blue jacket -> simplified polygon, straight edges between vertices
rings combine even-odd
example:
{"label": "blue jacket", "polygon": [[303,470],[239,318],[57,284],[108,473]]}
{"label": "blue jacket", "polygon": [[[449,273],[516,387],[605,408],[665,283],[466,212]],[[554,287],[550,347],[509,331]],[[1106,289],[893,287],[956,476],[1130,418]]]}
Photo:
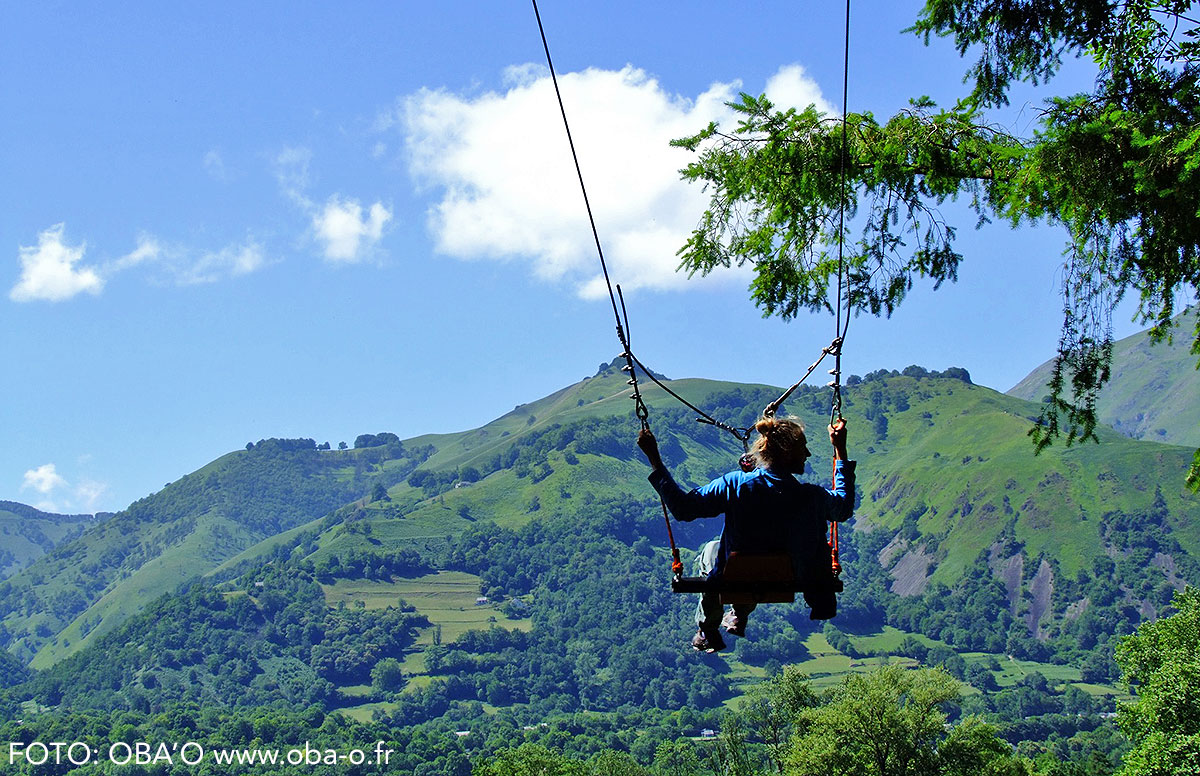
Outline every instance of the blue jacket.
{"label": "blue jacket", "polygon": [[680,521],[726,515],[717,564],[709,578],[719,577],[730,552],[763,553],[788,552],[792,557],[797,576],[803,580],[813,574],[828,573],[830,560],[826,534],[828,521],[845,521],[853,514],[856,462],[837,460],[835,464],[833,489],[799,482],[793,475],[760,468],[748,472],[734,471],[686,493],[665,470],[653,470],[649,479],[671,513]]}

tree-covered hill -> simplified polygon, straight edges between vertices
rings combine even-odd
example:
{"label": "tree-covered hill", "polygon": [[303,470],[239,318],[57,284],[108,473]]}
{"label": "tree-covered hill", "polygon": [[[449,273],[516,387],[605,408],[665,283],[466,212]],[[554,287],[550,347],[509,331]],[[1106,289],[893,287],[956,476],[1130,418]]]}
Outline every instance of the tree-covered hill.
{"label": "tree-covered hill", "polygon": [[27,566],[59,544],[71,540],[88,528],[110,517],[109,513],[69,515],[45,512],[24,504],[8,501],[0,501],[0,580],[7,578]]}
{"label": "tree-covered hill", "polygon": [[[220,458],[47,556],[0,587],[10,655],[1,703],[65,713],[148,714],[193,705],[239,716],[267,705],[300,716],[339,710],[398,729],[537,729],[543,721],[585,715],[580,731],[614,728],[605,742],[650,761],[659,742],[717,723],[716,709],[789,662],[833,675],[895,661],[942,666],[980,692],[966,699],[971,711],[990,716],[1010,743],[1094,736],[1118,673],[1112,657],[1118,636],[1157,616],[1184,581],[1200,582],[1196,499],[1181,488],[1190,450],[1106,433],[1103,442],[1033,454],[1026,432],[1038,406],[973,384],[964,370],[880,372],[847,380],[844,408],[860,473],[857,516],[842,539],[846,589],[833,624],[812,623],[803,604],[763,607],[753,617],[751,638],[735,641],[725,655],[697,656],[686,649],[692,600],[669,594],[665,528],[633,441],[636,431],[623,374],[607,365],[596,375],[509,413],[478,430],[404,440],[389,434],[363,435],[350,450],[321,450],[309,440],[266,440]],[[681,480],[695,485],[736,465],[739,444],[652,386],[645,391],[665,459]],[[749,425],[778,388],[676,379],[670,387],[732,426]],[[831,464],[822,436],[830,398],[826,389],[800,388],[784,408],[808,421],[815,453],[809,480],[824,482]],[[677,525],[678,543],[693,549],[719,531],[719,520]],[[458,744],[462,752],[486,754],[510,740],[487,739]],[[639,744],[623,732],[635,716],[655,734]],[[413,736],[406,756],[426,758],[429,737]],[[470,585],[465,595],[446,593],[447,580]],[[21,666],[41,643],[33,674]],[[578,743],[580,756],[602,745]]]}
{"label": "tree-covered hill", "polygon": [[[1110,653],[1114,638],[1160,610],[1185,580],[1200,582],[1200,505],[1181,483],[1191,453],[1185,448],[1140,442],[1106,431],[1102,444],[1053,448],[1035,457],[1026,434],[1038,406],[971,384],[964,370],[934,373],[913,366],[902,373],[879,372],[851,380],[845,392],[853,455],[860,460],[859,499],[853,539],[863,556],[848,574],[843,610],[851,625],[898,623],[962,649],[1061,659],[1080,665],[1091,656]],[[630,445],[635,429],[623,392],[604,393],[614,376],[602,374],[539,402],[518,408],[489,427],[451,437],[423,438],[439,451],[383,498],[310,526],[283,545],[318,564],[379,548],[435,547],[491,522],[509,531],[561,513],[605,527],[630,504],[647,504],[646,466]],[[682,481],[698,484],[734,465],[737,445],[651,387],[646,393],[666,460]],[[680,380],[671,384],[698,405],[735,425],[748,425],[777,389]],[[799,390],[787,404],[816,430],[824,426],[828,392],[812,388]],[[719,525],[699,522],[676,527],[679,544],[693,548],[717,532]],[[666,533],[651,504],[640,531],[650,545],[662,549]],[[478,565],[485,592],[513,593],[498,570]],[[830,462],[815,432],[811,480],[825,481]],[[1090,675],[1102,679],[1116,676],[1111,659],[1094,658]],[[280,549],[276,538],[242,556],[242,560]]]}
{"label": "tree-covered hill", "polygon": [[60,545],[0,585],[0,639],[9,652],[36,666],[50,665],[142,609],[155,598],[194,577],[208,571],[245,548],[365,495],[375,483],[388,485],[406,476],[428,451],[408,450],[391,434],[388,443],[349,450],[320,450],[313,440],[263,440],[226,455],[131,505],[105,522]]}
{"label": "tree-covered hill", "polygon": [[1168,566],[1200,557],[1200,534],[1195,523],[1200,501],[1185,490],[1182,478],[1190,456],[1186,448],[1135,442],[1110,431],[1101,433],[1101,443],[1051,448],[1034,457],[1025,434],[1037,407],[977,386],[905,376],[870,375],[854,391],[849,411],[870,421],[875,437],[867,442],[859,522],[901,531],[888,551],[897,586],[906,593],[919,593],[927,583],[954,584],[981,554],[997,568],[1013,563],[1023,566],[1027,582],[1043,560],[1054,566],[1058,581],[1090,572],[1099,560],[1122,555],[1116,525],[1140,520],[1146,533],[1158,535],[1165,556],[1154,561]]}
{"label": "tree-covered hill", "polygon": [[[528,595],[540,580],[531,571],[509,572],[451,554],[487,526],[514,532],[545,520],[568,519],[661,553],[666,535],[645,479],[647,468],[631,441],[636,433],[623,373],[607,364],[596,375],[515,410],[476,430],[399,441],[391,434],[363,435],[351,450],[322,450],[309,440],[265,440],[221,459],[148,497],[0,586],[7,650],[37,668],[50,666],[143,609],[162,593],[205,573],[215,578],[271,560],[305,562],[317,576],[382,578],[387,556],[410,550],[481,577],[481,593]],[[844,410],[851,427],[851,453],[860,461],[859,501],[853,537],[861,556],[848,572],[842,622],[867,626],[895,622],[959,648],[1082,661],[1108,645],[1114,633],[1153,616],[1185,580],[1200,581],[1200,507],[1181,485],[1189,450],[1107,434],[1103,444],[1051,449],[1034,457],[1026,433],[1038,406],[973,384],[961,368],[938,373],[911,366],[902,373],[881,371],[847,381]],[[695,485],[735,466],[740,445],[651,385],[644,391],[666,460],[680,480]],[[749,426],[778,388],[687,379],[671,381],[671,388],[731,426]],[[821,441],[830,398],[823,388],[800,388],[784,408],[804,418],[813,432],[812,481],[825,481],[831,463]],[[676,529],[680,545],[693,548],[719,531],[719,521],[700,521]],[[635,525],[620,526],[620,515],[635,515]],[[666,562],[660,562],[658,584],[665,584]],[[1106,663],[1096,676],[1113,675]]]}
{"label": "tree-covered hill", "polygon": [[[1196,366],[1190,338],[1200,309],[1193,308],[1174,318],[1173,336],[1169,342],[1154,342],[1147,330],[1113,343],[1111,377],[1097,397],[1097,418],[1102,422],[1133,438],[1174,444],[1200,446],[1200,372]],[[1047,385],[1051,377],[1053,361],[1041,365],[1008,391],[1010,395],[1038,403],[1048,392]]]}

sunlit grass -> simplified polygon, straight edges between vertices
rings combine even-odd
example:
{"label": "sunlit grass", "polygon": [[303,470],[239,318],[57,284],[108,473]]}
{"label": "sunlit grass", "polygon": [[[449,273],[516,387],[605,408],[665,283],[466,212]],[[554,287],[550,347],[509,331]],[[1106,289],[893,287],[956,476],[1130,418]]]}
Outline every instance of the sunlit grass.
{"label": "sunlit grass", "polygon": [[412,606],[430,621],[431,627],[423,629],[417,643],[422,646],[434,643],[440,634],[442,643],[451,643],[469,630],[487,629],[494,624],[507,629],[531,630],[532,622],[528,619],[511,620],[505,617],[496,603],[477,604],[481,578],[464,572],[442,571],[415,578],[388,581],[370,580],[339,580],[331,585],[323,585],[326,601],[331,608],[343,603],[349,608],[381,609],[398,605],[401,600]]}
{"label": "sunlit grass", "polygon": [[390,702],[373,702],[354,706],[337,709],[340,713],[360,723],[367,723],[371,721],[375,711],[392,712],[398,708],[397,704]]}

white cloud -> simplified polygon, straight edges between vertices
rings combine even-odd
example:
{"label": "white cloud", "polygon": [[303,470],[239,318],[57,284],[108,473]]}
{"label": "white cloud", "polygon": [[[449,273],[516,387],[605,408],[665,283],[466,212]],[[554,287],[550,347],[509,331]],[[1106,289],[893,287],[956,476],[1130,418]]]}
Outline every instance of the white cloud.
{"label": "white cloud", "polygon": [[178,282],[187,285],[210,283],[226,278],[247,275],[265,266],[267,262],[263,247],[252,239],[243,245],[231,245],[219,251],[206,253],[190,264],[177,269]]}
{"label": "white cloud", "polygon": [[32,489],[46,497],[57,489],[69,486],[66,480],[57,472],[55,463],[48,463],[34,469],[29,470],[24,473],[24,480],[20,490]]}
{"label": "white cloud", "polygon": [[[21,278],[10,292],[10,299],[20,302],[37,300],[62,301],[84,292],[99,294],[115,274],[147,264],[157,263],[168,282],[184,285],[214,282],[223,278],[246,275],[268,265],[263,246],[254,240],[208,252],[182,246],[165,244],[153,235],[146,233],[138,235],[134,249],[128,253],[93,266],[81,266],[87,243],[70,245],[66,242],[64,224],[59,223],[40,233],[37,246],[20,246]],[[364,223],[364,239],[370,239],[375,230],[375,219]]]}
{"label": "white cloud", "polygon": [[131,252],[104,266],[104,273],[107,275],[137,266],[144,263],[157,260],[164,255],[164,249],[162,245],[154,236],[147,234],[142,234],[138,236],[136,248]]}
{"label": "white cloud", "polygon": [[[358,200],[334,193],[321,207],[309,196],[312,150],[301,147],[287,147],[274,158],[275,175],[281,190],[285,197],[308,215],[311,221],[311,237],[319,243],[324,258],[332,262],[355,263],[370,255],[383,235],[384,226],[394,217],[392,211],[377,200],[366,211]],[[386,146],[378,142],[371,153],[377,157],[386,152]]]}
{"label": "white cloud", "polygon": [[97,511],[100,500],[108,491],[108,485],[98,481],[86,480],[79,483],[74,492],[76,508],[88,513],[93,513]]}
{"label": "white cloud", "polygon": [[330,261],[354,263],[362,259],[382,237],[384,227],[392,217],[391,211],[379,202],[373,203],[365,217],[360,202],[352,199],[343,200],[335,194],[313,218],[313,228],[318,241],[322,244],[324,257]]}
{"label": "white cloud", "polygon": [[[423,90],[404,99],[398,121],[404,128],[411,172],[420,184],[441,190],[441,198],[429,211],[429,226],[439,252],[463,259],[528,260],[538,278],[572,283],[585,298],[606,294],[580,189],[548,70],[528,64],[506,70],[506,91],[464,97],[442,90]],[[692,99],[670,93],[643,71],[628,65],[620,71],[592,70],[561,75],[559,79],[589,196],[612,276],[626,288],[678,289],[690,281],[676,271],[678,251],[708,203],[702,187],[681,181],[678,170],[694,158],[688,151],[670,147],[669,140],[695,133],[714,120],[730,127],[736,120],[725,102],[735,99],[740,83],[716,83]],[[771,80],[781,106],[810,94],[819,100],[819,92],[798,66],[783,69]]]}
{"label": "white cloud", "polygon": [[33,490],[41,497],[33,506],[41,511],[50,512],[96,512],[102,499],[108,492],[108,484],[92,479],[83,479],[74,487],[58,472],[55,464],[48,463],[24,472],[22,491]]}
{"label": "white cloud", "polygon": [[223,156],[220,151],[216,149],[212,149],[206,153],[203,159],[203,165],[207,173],[216,180],[222,182],[227,182],[232,179],[232,175],[225,163]]}
{"label": "white cloud", "polygon": [[246,275],[261,269],[269,264],[264,247],[252,238],[241,244],[232,244],[215,251],[204,251],[177,245],[164,244],[152,235],[139,235],[137,246],[134,251],[105,266],[105,274],[134,267],[148,262],[158,262],[167,282],[172,282],[178,285],[191,285],[212,283],[226,278]]}
{"label": "white cloud", "polygon": [[274,158],[275,174],[281,189],[287,198],[305,210],[312,210],[315,206],[306,194],[309,184],[309,167],[312,156],[311,150],[303,147],[286,147]]}
{"label": "white cloud", "polygon": [[84,292],[98,294],[104,286],[104,280],[95,268],[79,265],[86,251],[86,242],[73,246],[66,244],[64,233],[65,224],[59,223],[40,233],[37,246],[19,246],[19,257],[21,268],[20,279],[10,292],[10,298],[14,301],[63,301]]}
{"label": "white cloud", "polygon": [[153,235],[140,234],[132,251],[107,262],[91,267],[79,267],[86,247],[85,242],[73,247],[65,243],[63,224],[58,224],[40,233],[38,247],[21,247],[22,278],[9,294],[14,301],[48,300],[61,301],[85,291],[97,295],[115,274],[146,264],[158,263],[169,280],[179,285],[189,285],[214,282],[224,278],[245,275],[263,268],[268,262],[262,245],[252,239],[241,245],[231,245],[217,251],[204,252],[184,247],[166,245]]}
{"label": "white cloud", "polygon": [[807,74],[802,65],[795,64],[782,67],[767,81],[765,93],[778,109],[785,110],[790,107],[801,109],[813,104],[821,111],[828,114],[839,115],[838,111],[824,99],[819,87]]}

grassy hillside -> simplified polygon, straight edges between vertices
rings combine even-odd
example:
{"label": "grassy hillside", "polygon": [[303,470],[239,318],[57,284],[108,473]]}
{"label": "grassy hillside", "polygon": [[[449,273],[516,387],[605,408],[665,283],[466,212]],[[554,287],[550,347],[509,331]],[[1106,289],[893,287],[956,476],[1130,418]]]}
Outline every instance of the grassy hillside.
{"label": "grassy hillside", "polygon": [[[510,412],[479,429],[365,446],[345,451],[317,450],[310,440],[268,440],[219,459],[63,546],[0,587],[1,636],[10,652],[39,669],[61,661],[145,607],[153,598],[199,575],[225,579],[234,570],[274,561],[306,561],[319,573],[333,573],[350,558],[381,557],[403,551],[434,557],[460,545],[460,537],[488,524],[513,531],[544,518],[567,514],[603,532],[621,534],[614,518],[628,509],[647,510],[646,537],[661,550],[666,540],[645,479],[647,467],[632,443],[636,430],[623,374],[609,366],[594,376]],[[1197,499],[1181,488],[1190,451],[1104,433],[1103,444],[1051,449],[1036,458],[1026,435],[1038,406],[970,383],[962,369],[940,376],[913,367],[904,374],[882,372],[851,380],[845,391],[851,452],[860,462],[858,530],[873,536],[871,566],[862,566],[862,590],[872,590],[874,567],[887,594],[918,600],[932,591],[991,580],[1002,587],[1007,609],[1041,640],[1060,633],[1070,607],[1087,607],[1087,591],[1073,580],[1095,577],[1098,562],[1129,555],[1129,521],[1150,514],[1159,537],[1148,564],[1159,577],[1131,576],[1125,596],[1149,615],[1163,604],[1164,590],[1188,579],[1200,551]],[[730,436],[696,418],[653,385],[644,391],[666,460],[681,481],[695,485],[734,467],[741,448]],[[779,389],[685,378],[671,382],[673,389],[733,426],[748,426]],[[813,428],[812,481],[825,482],[831,463],[821,441],[828,410],[827,390],[802,387],[787,404]],[[676,528],[680,545],[694,548],[719,531],[719,521],[699,521]],[[877,611],[883,604],[850,597],[857,612]]]}
{"label": "grassy hillside", "polygon": [[[232,558],[222,568],[226,569],[269,557],[281,547],[302,547],[304,556],[319,560],[345,553],[395,550],[400,548],[441,549],[452,538],[484,521],[514,529],[568,504],[601,521],[612,503],[642,503],[653,495],[645,479],[649,469],[632,443],[637,431],[624,375],[611,365],[593,377],[523,406],[478,429],[451,434],[423,436],[404,441],[409,448],[432,446],[435,451],[409,477],[387,489],[387,499],[361,501],[343,508],[326,520],[316,520],[285,537],[272,537]],[[653,384],[644,391],[667,457],[682,478],[699,482],[735,467],[741,444],[711,426],[696,423],[692,415]],[[748,425],[761,408],[779,394],[778,388],[697,379],[672,380],[671,389],[736,425]],[[720,529],[717,524],[679,527],[681,540],[696,545]]]}
{"label": "grassy hillside", "polygon": [[863,503],[858,512],[860,521],[897,530],[912,515],[926,551],[936,541],[929,570],[931,580],[952,584],[975,558],[1010,532],[1028,560],[1054,558],[1063,574],[1073,576],[1110,552],[1101,535],[1101,518],[1110,513],[1137,513],[1151,509],[1160,498],[1170,514],[1170,530],[1188,554],[1200,556],[1200,500],[1184,489],[1183,476],[1192,455],[1188,448],[1139,442],[1102,429],[1100,444],[1052,447],[1036,457],[1026,434],[1037,411],[1036,406],[974,385],[931,384],[903,376],[865,383],[850,402],[850,413],[887,420],[887,435],[868,442],[868,455],[864,456]]}
{"label": "grassy hillside", "polygon": [[[876,591],[867,577],[848,575],[848,600],[894,594],[925,607],[944,589],[996,584],[1005,611],[1029,637],[1068,639],[1073,619],[1097,594],[1076,581],[1104,576],[1098,569],[1116,559],[1128,602],[1151,617],[1185,579],[1194,579],[1200,550],[1200,505],[1181,485],[1190,454],[1186,448],[1135,441],[1111,431],[1102,432],[1102,444],[1052,449],[1036,457],[1026,433],[1037,414],[1037,406],[969,383],[964,373],[948,378],[913,369],[904,374],[877,372],[845,389],[852,455],[860,460],[860,498],[855,529],[869,535],[883,590]],[[630,443],[636,429],[619,375],[603,374],[508,414],[478,431],[412,440],[436,445],[438,451],[406,480],[389,489],[388,498],[340,511],[335,524],[309,525],[309,533],[288,545],[291,554],[318,562],[341,555],[414,547],[429,550],[455,544],[446,540],[487,522],[515,530],[544,515],[567,511],[603,527],[626,504],[643,504],[651,494],[645,483],[646,466]],[[734,466],[737,444],[652,389],[646,393],[667,460],[681,481],[697,484]],[[748,424],[760,407],[778,394],[775,388],[682,380],[673,382],[690,399],[737,425]],[[823,389],[801,389],[788,404],[815,429],[823,427],[828,395]],[[675,527],[680,545],[693,548],[719,531],[719,523],[699,522]],[[809,480],[825,481],[830,461],[818,440]],[[277,538],[238,556],[241,562],[278,553]],[[658,547],[665,545],[665,530],[651,522],[645,529]],[[860,609],[884,605],[856,602]]]}
{"label": "grassy hillside", "polygon": [[[473,731],[470,741],[510,741],[542,730],[574,743],[582,730],[600,729],[649,759],[658,745],[718,724],[717,713],[787,664],[800,666],[818,689],[885,664],[941,666],[967,684],[969,711],[992,715],[1009,743],[1061,741],[1096,730],[1117,692],[1112,654],[1116,639],[1161,612],[1184,581],[1200,582],[1198,500],[1181,489],[1190,449],[1102,433],[1102,442],[1034,455],[1026,434],[1038,405],[972,385],[963,369],[940,374],[914,368],[851,379],[844,393],[852,456],[859,460],[858,512],[842,543],[846,588],[833,623],[812,622],[803,603],[760,607],[748,635],[717,656],[687,650],[694,599],[669,593],[665,529],[633,440],[637,432],[622,374],[611,368],[473,430],[401,441],[379,435],[356,450],[330,451],[282,441],[228,455],[112,519],[112,533],[96,529],[32,566],[0,590],[12,652],[39,670],[32,676],[9,660],[0,709],[102,710],[110,721],[153,710],[203,709],[205,714],[302,714],[312,728],[343,717],[400,731],[397,747],[418,763],[444,754],[448,731]],[[664,456],[680,480],[695,485],[735,466],[740,446],[653,387],[646,395]],[[778,388],[680,379],[671,386],[735,427],[748,425]],[[830,397],[825,389],[801,388],[786,407],[807,421],[815,453],[808,480],[825,482],[831,465],[823,436]],[[719,530],[721,521],[696,521],[675,530],[685,555]],[[83,601],[74,617],[61,617],[59,608],[74,595]],[[105,585],[92,592],[85,586],[93,569]],[[97,568],[100,556],[116,560],[115,573]],[[437,772],[466,773],[462,762]],[[254,721],[247,737],[271,725]]]}
{"label": "grassy hillside", "polygon": [[[139,710],[202,710],[208,720],[229,711],[261,709],[301,711],[313,726],[335,709],[355,720],[383,722],[395,730],[477,730],[500,715],[519,731],[561,724],[564,716],[580,715],[628,737],[648,735],[647,726],[630,719],[643,713],[652,726],[687,711],[670,731],[655,732],[649,747],[715,725],[715,713],[789,662],[812,675],[814,688],[832,687],[846,673],[862,673],[887,663],[909,666],[939,664],[972,682],[976,710],[1020,707],[1012,743],[1095,724],[1078,713],[1108,708],[1087,699],[1112,691],[1085,679],[1083,668],[1027,658],[1014,660],[994,651],[957,655],[955,646],[924,633],[862,623],[849,606],[837,626],[809,622],[803,604],[765,606],[753,615],[749,639],[733,640],[726,655],[697,656],[686,649],[692,599],[667,593],[664,554],[653,546],[659,519],[650,500],[585,503],[568,497],[540,509],[516,529],[481,520],[429,558],[387,554],[368,514],[349,521],[362,502],[337,511],[233,575],[223,572],[164,599],[10,692],[10,702],[55,709],[56,715],[97,708],[115,720]],[[847,575],[854,581],[879,563],[868,553],[856,553],[853,534],[847,546]],[[372,550],[328,552],[321,537],[341,533],[363,538]],[[393,685],[384,685],[376,671],[390,664],[402,673]],[[1065,711],[1072,696],[1071,717],[1041,722],[1030,715]],[[412,746],[427,736],[405,733],[400,746]],[[431,574],[423,560],[434,562],[442,570]],[[490,601],[477,606],[479,592],[486,592]]]}
{"label": "grassy hillside", "polygon": [[192,578],[209,571],[251,545],[327,513],[370,490],[375,482],[390,484],[412,470],[423,452],[408,452],[399,444],[344,451],[318,450],[312,440],[264,440],[244,450],[231,453],[186,476],[51,551],[0,585],[0,637],[9,651],[36,667],[44,667],[70,654],[141,610],[152,600]]}
{"label": "grassy hillside", "polygon": [[[876,374],[846,389],[845,413],[851,425],[851,452],[860,462],[858,525],[899,531],[912,519],[919,539],[892,553],[889,564],[910,594],[922,592],[928,582],[955,583],[978,557],[1011,536],[1028,564],[1053,558],[1058,573],[1073,577],[1113,551],[1101,534],[1104,515],[1144,513],[1161,500],[1169,514],[1168,528],[1185,553],[1200,558],[1200,502],[1182,487],[1191,452],[1186,448],[1132,441],[1113,432],[1102,432],[1102,444],[1051,449],[1035,457],[1026,432],[1037,415],[1037,406],[958,379],[922,377],[919,371],[911,375]],[[548,503],[565,499],[644,498],[646,466],[627,441],[624,451],[615,447],[635,433],[619,416],[628,406],[622,391],[579,403],[580,394],[605,386],[600,378],[518,409],[488,427],[451,438],[436,438],[439,449],[421,468],[480,466],[515,433],[519,444],[551,426],[585,422],[609,414],[618,423],[613,448],[597,455],[581,451],[579,440],[541,450],[535,469],[522,475],[520,466],[502,469],[406,507],[404,519],[412,529],[399,535],[404,540],[422,533],[415,526],[431,526],[427,534],[459,530],[472,520],[487,519],[516,527]],[[681,479],[696,484],[733,466],[737,446],[709,426],[699,425],[653,387],[646,394],[669,461]],[[740,396],[753,414],[776,389],[745,386],[682,379],[671,386],[702,406],[725,393]],[[788,405],[814,429],[824,427],[826,392],[808,388],[797,393]],[[823,481],[830,463],[818,440],[810,480]],[[403,483],[390,491],[400,500],[413,499],[412,487]],[[750,423],[743,414],[735,424]]]}
{"label": "grassy hillside", "polygon": [[[1190,351],[1200,310],[1192,309],[1177,317],[1172,342],[1153,343],[1145,331],[1114,343],[1110,381],[1100,393],[1097,404],[1097,414],[1100,421],[1133,438],[1196,447],[1200,446],[1200,371],[1196,370],[1198,356]],[[1046,393],[1053,362],[1046,362],[1008,391],[1008,395],[1039,402]]]}
{"label": "grassy hillside", "polygon": [[45,512],[26,505],[8,501],[0,501],[0,580],[8,578],[57,546],[78,536],[86,529],[99,523],[111,515],[106,513],[65,515]]}

